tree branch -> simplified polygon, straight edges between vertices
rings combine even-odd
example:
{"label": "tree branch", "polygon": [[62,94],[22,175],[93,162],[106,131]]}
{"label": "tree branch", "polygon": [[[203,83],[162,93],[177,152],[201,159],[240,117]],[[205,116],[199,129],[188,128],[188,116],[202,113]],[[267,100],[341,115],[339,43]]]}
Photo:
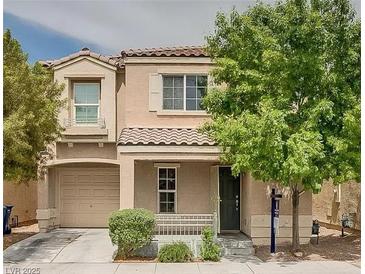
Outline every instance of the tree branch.
{"label": "tree branch", "polygon": [[304,195],[305,190],[304,187],[303,189],[299,191],[299,198],[303,193]]}

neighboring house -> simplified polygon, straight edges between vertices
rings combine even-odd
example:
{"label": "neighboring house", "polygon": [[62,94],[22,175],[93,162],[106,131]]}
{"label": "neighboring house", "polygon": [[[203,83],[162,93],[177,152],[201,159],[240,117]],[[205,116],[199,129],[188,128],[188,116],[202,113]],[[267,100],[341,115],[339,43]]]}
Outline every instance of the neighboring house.
{"label": "neighboring house", "polygon": [[[201,47],[177,47],[123,51],[120,56],[103,56],[92,52],[85,48],[75,54],[56,60],[43,62],[44,66],[54,70],[54,79],[65,86],[63,96],[67,101],[67,106],[60,112],[59,119],[65,129],[61,137],[54,146],[54,156],[47,164],[48,172],[39,185],[39,202],[37,217],[42,232],[55,227],[106,227],[109,214],[114,210],[128,208],[146,208],[156,213],[158,224],[157,234],[199,234],[202,226],[211,225],[216,232],[231,231],[241,231],[253,239],[254,244],[270,243],[270,185],[254,181],[249,174],[242,174],[237,178],[232,177],[229,166],[221,165],[219,159],[220,149],[207,137],[196,129],[210,117],[199,105],[211,82],[208,72],[214,67],[211,60]],[[312,194],[308,192],[301,197],[300,212],[300,242],[308,242],[311,233],[312,217]],[[291,237],[291,202],[285,198],[280,203],[280,226],[278,242],[290,241]]]}
{"label": "neighboring house", "polygon": [[341,226],[341,220],[343,216],[348,216],[351,222],[351,227],[357,229],[361,230],[361,187],[360,183],[354,182],[349,182],[334,186],[330,181],[323,184],[321,192],[318,194],[313,195],[313,218],[330,225]]}

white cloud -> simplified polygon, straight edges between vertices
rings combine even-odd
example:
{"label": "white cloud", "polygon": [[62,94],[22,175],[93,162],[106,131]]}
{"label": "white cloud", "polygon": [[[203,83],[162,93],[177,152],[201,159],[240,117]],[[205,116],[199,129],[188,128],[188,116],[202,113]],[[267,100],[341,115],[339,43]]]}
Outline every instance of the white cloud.
{"label": "white cloud", "polygon": [[[183,45],[198,45],[204,43],[204,36],[209,34],[213,30],[215,15],[218,10],[229,11],[234,5],[240,10],[254,4],[257,0],[237,1],[152,1],[36,1],[30,0],[26,1],[12,0],[5,0],[4,5],[4,11],[17,16],[32,21],[69,36],[85,41],[85,44],[93,43],[103,48],[116,52],[125,48]],[[353,0],[356,9],[360,10],[360,0]],[[272,0],[268,0],[264,2],[273,2]]]}

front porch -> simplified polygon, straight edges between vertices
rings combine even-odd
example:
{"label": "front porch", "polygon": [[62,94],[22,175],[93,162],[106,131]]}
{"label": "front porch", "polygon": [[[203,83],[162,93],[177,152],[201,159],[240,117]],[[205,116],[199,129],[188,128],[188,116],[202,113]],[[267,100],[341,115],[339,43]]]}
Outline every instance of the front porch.
{"label": "front porch", "polygon": [[182,241],[186,243],[190,248],[195,256],[198,257],[200,253],[200,247],[202,243],[202,239],[201,234],[204,228],[208,227],[212,229],[214,233],[214,240],[220,245],[222,257],[232,261],[242,260],[246,261],[251,259],[255,252],[253,245],[252,240],[241,232],[229,233],[226,232],[217,234],[217,215],[215,211],[213,214],[155,214],[156,220],[156,228],[154,237],[151,244],[139,250],[137,253],[142,256],[156,256],[160,247],[170,242]]}
{"label": "front porch", "polygon": [[[134,183],[133,196],[131,192],[129,197],[133,197],[133,207],[148,209],[156,214],[156,237],[174,239],[178,236],[200,236],[204,227],[210,227],[215,235],[222,231],[231,232],[239,232],[241,228],[241,183],[240,176],[233,178],[229,167],[221,167],[217,161],[208,161],[203,159],[190,161],[173,158],[162,162],[161,159],[151,160],[134,160],[134,168],[128,170],[129,174],[133,170]],[[121,187],[120,197],[122,205],[125,195]],[[121,165],[121,179],[123,169]]]}
{"label": "front porch", "polygon": [[[156,217],[156,229],[153,243],[148,248],[143,248],[140,254],[154,256],[162,245],[176,241],[183,241],[189,245],[195,256],[199,255],[202,240],[201,235],[204,228],[208,227],[212,229],[215,238],[222,247],[222,256],[251,256],[254,252],[251,240],[240,231],[241,217],[241,177],[233,177],[228,166],[219,166],[219,162],[201,159],[192,161],[173,158],[172,159],[134,160],[134,208],[146,208],[154,212]],[[226,234],[220,232],[230,232],[238,238],[225,239]],[[165,199],[165,193],[171,194],[170,198]]]}

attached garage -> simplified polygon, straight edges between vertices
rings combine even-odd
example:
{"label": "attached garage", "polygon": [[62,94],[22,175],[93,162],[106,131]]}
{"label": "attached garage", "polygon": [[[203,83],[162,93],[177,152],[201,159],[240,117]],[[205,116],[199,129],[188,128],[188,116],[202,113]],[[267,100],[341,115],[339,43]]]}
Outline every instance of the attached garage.
{"label": "attached garage", "polygon": [[109,216],[112,211],[119,209],[120,203],[119,199],[120,195],[119,167],[107,168],[86,168],[82,168],[62,169],[59,173],[59,188],[60,224],[61,227],[107,227],[107,221]]}

